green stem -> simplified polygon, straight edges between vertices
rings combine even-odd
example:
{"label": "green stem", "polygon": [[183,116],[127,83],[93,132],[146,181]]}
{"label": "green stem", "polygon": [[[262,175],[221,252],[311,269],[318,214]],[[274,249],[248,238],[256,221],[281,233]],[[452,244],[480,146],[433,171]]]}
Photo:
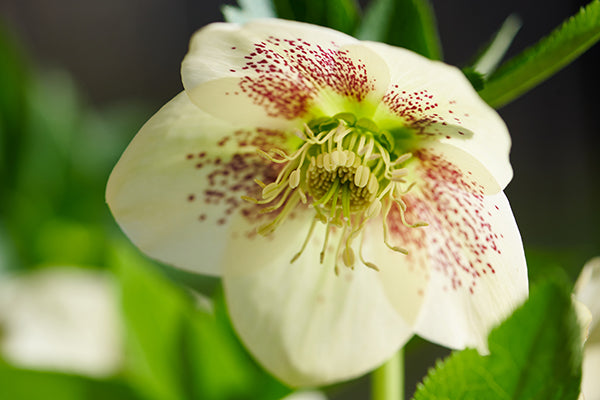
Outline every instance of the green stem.
{"label": "green stem", "polygon": [[404,400],[404,366],[403,347],[396,354],[383,365],[374,371],[373,370],[371,383],[372,391],[372,400]]}

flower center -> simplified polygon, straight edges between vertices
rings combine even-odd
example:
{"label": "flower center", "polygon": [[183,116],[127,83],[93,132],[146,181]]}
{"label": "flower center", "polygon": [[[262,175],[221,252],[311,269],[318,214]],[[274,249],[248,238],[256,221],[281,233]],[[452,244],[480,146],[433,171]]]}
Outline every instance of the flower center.
{"label": "flower center", "polygon": [[365,260],[362,254],[362,232],[366,222],[382,213],[382,221],[385,244],[394,251],[406,254],[406,250],[390,244],[386,219],[393,204],[397,205],[404,224],[410,227],[423,226],[427,223],[408,224],[403,217],[407,207],[401,197],[414,185],[404,180],[409,171],[403,166],[412,156],[411,152],[400,153],[394,147],[393,137],[388,132],[380,131],[372,121],[365,119],[358,120],[351,114],[343,113],[330,118],[322,118],[305,125],[303,130],[296,133],[304,142],[291,156],[278,148],[268,153],[258,149],[259,154],[271,162],[285,164],[275,181],[268,184],[255,180],[262,188],[262,199],[243,197],[248,201],[258,204],[271,204],[260,211],[266,213],[279,210],[278,215],[270,222],[259,227],[258,232],[265,236],[276,230],[286,217],[300,202],[307,204],[315,210],[315,216],[305,240],[300,250],[290,262],[295,261],[302,253],[309,241],[317,222],[326,224],[326,234],[319,260],[323,262],[330,232],[336,227],[342,229],[336,252],[336,273],[340,272],[337,261],[341,258],[347,267],[354,268],[355,256],[352,247],[353,241],[360,236],[359,256],[362,263],[368,267],[378,270],[377,266]]}

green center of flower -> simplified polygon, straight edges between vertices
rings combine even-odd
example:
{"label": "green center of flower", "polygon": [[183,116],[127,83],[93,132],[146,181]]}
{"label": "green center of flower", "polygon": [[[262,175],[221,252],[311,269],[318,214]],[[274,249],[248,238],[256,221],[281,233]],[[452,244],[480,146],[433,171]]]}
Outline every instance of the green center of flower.
{"label": "green center of flower", "polygon": [[[330,118],[322,118],[305,125],[303,130],[296,133],[304,141],[293,154],[289,155],[278,148],[267,153],[259,149],[259,154],[274,163],[285,164],[275,181],[268,184],[255,180],[262,188],[262,199],[243,198],[258,204],[271,204],[260,212],[267,213],[279,210],[278,215],[270,222],[257,228],[260,234],[267,235],[275,231],[288,215],[300,202],[307,204],[315,210],[315,217],[301,249],[291,261],[295,261],[302,253],[312,235],[316,222],[327,224],[326,234],[320,258],[322,263],[330,232],[335,226],[342,229],[336,252],[336,261],[341,258],[346,266],[354,268],[355,258],[351,243],[361,235],[366,222],[383,212],[382,219],[385,244],[392,250],[406,254],[406,250],[390,244],[386,219],[392,205],[397,203],[404,225],[411,227],[425,226],[423,222],[408,224],[403,217],[407,207],[401,197],[413,186],[405,180],[409,170],[404,166],[413,155],[409,152],[402,153],[395,149],[393,137],[389,133],[379,130],[372,121],[365,119],[357,120],[352,114],[344,113]],[[373,263],[366,261],[362,255],[362,243],[359,247],[359,256],[363,264],[371,268],[378,269]],[[340,270],[336,264],[336,273]]]}

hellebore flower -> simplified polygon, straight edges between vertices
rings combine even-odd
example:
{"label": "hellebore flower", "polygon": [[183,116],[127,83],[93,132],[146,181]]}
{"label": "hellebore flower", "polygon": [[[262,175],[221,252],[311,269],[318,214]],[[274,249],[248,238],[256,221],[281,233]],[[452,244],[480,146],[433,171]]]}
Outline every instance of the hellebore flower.
{"label": "hellebore flower", "polygon": [[487,331],[527,297],[526,267],[520,236],[503,190],[513,175],[508,159],[510,139],[502,119],[481,100],[458,69],[385,44],[362,42],[330,29],[284,20],[262,20],[242,26],[222,23],[209,25],[195,34],[181,68],[185,91],[161,109],[138,133],[113,171],[107,187],[107,201],[118,223],[135,244],[157,260],[198,273],[222,276],[230,317],[242,341],[263,366],[291,386],[318,385],[355,377],[384,362],[415,333],[449,347],[477,346],[484,351]]}
{"label": "hellebore flower", "polygon": [[589,324],[587,341],[585,343],[583,355],[582,376],[581,390],[586,400],[600,400],[600,383],[597,378],[600,374],[600,256],[587,261],[575,285],[575,298],[586,306],[591,316],[591,324]]}
{"label": "hellebore flower", "polygon": [[122,366],[121,320],[116,294],[116,289],[108,275],[75,267],[57,266],[44,268],[30,273],[4,276],[0,278],[0,351],[3,358],[16,365],[27,368],[53,370],[87,375],[101,378],[116,374]]}

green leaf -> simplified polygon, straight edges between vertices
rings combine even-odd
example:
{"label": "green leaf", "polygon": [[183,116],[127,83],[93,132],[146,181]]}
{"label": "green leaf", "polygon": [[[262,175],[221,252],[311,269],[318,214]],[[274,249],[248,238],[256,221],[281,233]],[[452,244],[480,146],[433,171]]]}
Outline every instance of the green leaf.
{"label": "green leaf", "polygon": [[520,29],[522,24],[520,18],[515,15],[510,15],[504,22],[498,31],[490,41],[490,42],[480,53],[476,59],[469,68],[484,76],[488,76],[495,71],[498,65],[508,50],[514,38]]}
{"label": "green leaf", "polygon": [[412,50],[431,59],[442,59],[442,53],[433,8],[428,0],[374,0],[367,9],[356,36],[362,40],[369,40],[382,42]]}
{"label": "green leaf", "polygon": [[267,18],[272,18],[276,17],[272,0],[238,0],[239,7],[228,5],[222,6],[221,10],[226,21],[229,22],[242,24],[254,19]]}
{"label": "green leaf", "polygon": [[14,167],[17,163],[19,155],[19,147],[24,136],[24,129],[22,121],[26,119],[28,114],[27,105],[27,93],[30,81],[30,72],[21,51],[0,21],[0,70],[0,119],[0,183],[0,212],[5,208],[6,197],[3,191],[15,185]]}
{"label": "green leaf", "polygon": [[491,332],[488,340],[490,356],[482,356],[472,349],[456,352],[430,372],[415,394],[414,400],[436,400],[449,399],[480,400],[574,400],[578,398],[581,375],[581,336],[568,285],[551,282],[546,282],[533,289],[529,300],[502,324]]}
{"label": "green leaf", "polygon": [[135,387],[149,399],[158,400],[201,399],[205,400],[278,399],[288,394],[290,390],[270,376],[251,359],[233,332],[229,322],[220,289],[216,294],[213,303],[204,298],[202,302],[211,304],[199,308],[197,299],[170,281],[151,263],[129,246],[118,244],[113,250],[113,263],[121,285],[122,307],[125,319],[128,352],[126,360],[127,376]]}
{"label": "green leaf", "polygon": [[541,40],[534,46],[526,50],[504,64],[494,73],[490,76],[484,89],[479,93],[484,100],[494,107],[498,108],[517,98],[549,77],[568,64],[600,39],[600,0],[594,0],[549,35]]}
{"label": "green leaf", "polygon": [[485,77],[479,72],[474,70],[474,69],[467,67],[468,68],[463,68],[462,71],[465,76],[469,81],[474,88],[474,89],[478,91],[482,89],[485,85]]}
{"label": "green leaf", "polygon": [[106,399],[117,400],[142,400],[126,383],[115,380],[98,380],[81,376],[58,373],[18,369],[0,361],[0,398],[4,399],[43,400],[53,399],[68,400],[102,400]]}
{"label": "green leaf", "polygon": [[273,0],[277,16],[280,18],[306,22],[327,27],[349,34],[353,34],[359,21],[360,11],[356,0],[330,0],[326,1],[320,0]]}
{"label": "green leaf", "polygon": [[160,276],[155,267],[132,249],[122,243],[113,248],[111,264],[117,274],[121,288],[121,305],[125,320],[127,357],[126,362],[126,369],[133,384],[150,399],[164,400],[188,398],[183,389],[181,379],[183,372],[178,353],[182,322],[182,317],[186,307],[186,300],[184,295]]}

